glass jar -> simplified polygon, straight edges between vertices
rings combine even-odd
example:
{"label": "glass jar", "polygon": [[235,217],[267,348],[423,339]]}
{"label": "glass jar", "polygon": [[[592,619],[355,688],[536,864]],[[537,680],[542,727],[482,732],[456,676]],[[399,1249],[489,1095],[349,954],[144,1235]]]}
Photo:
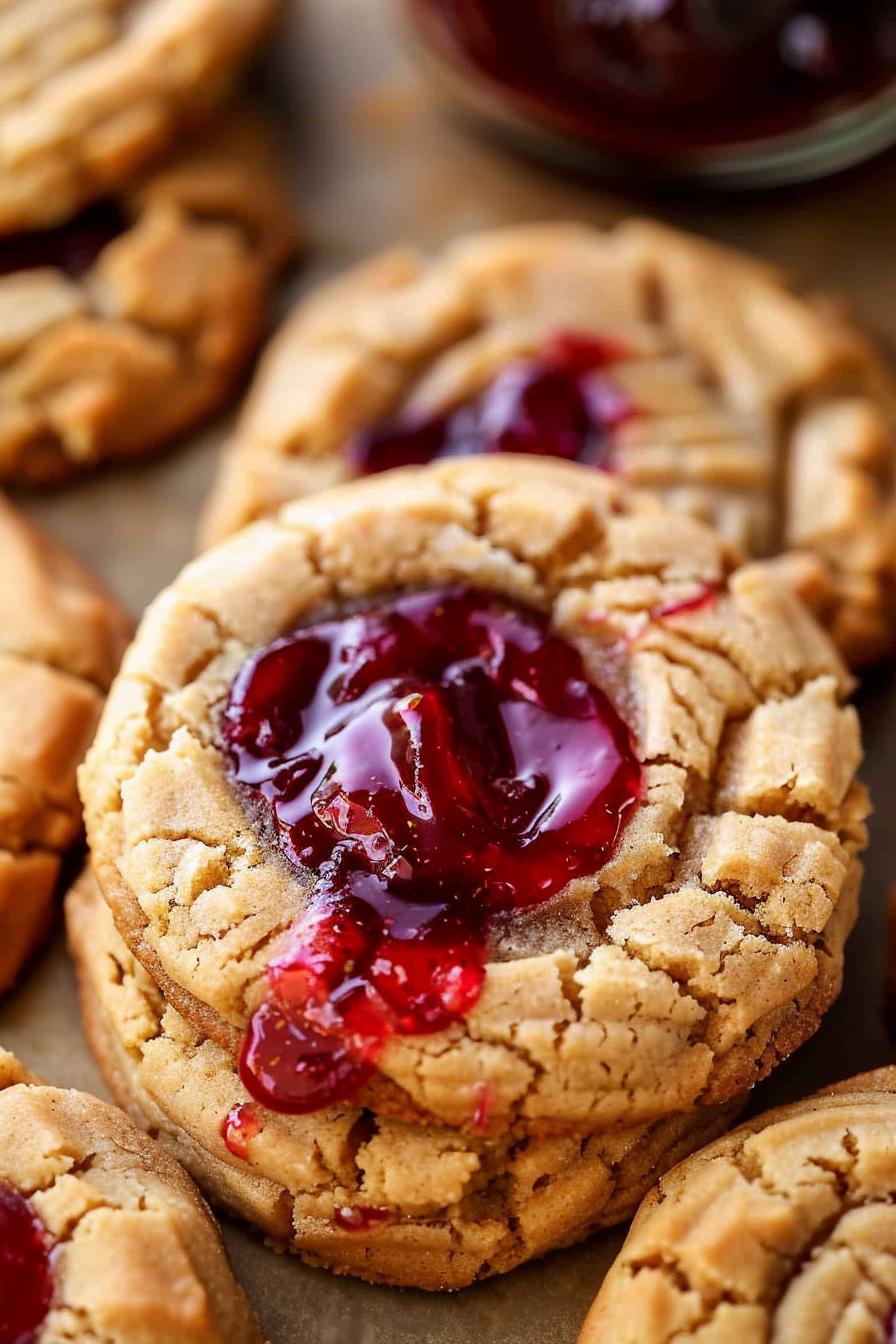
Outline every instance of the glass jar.
{"label": "glass jar", "polygon": [[533,147],[576,164],[651,178],[702,178],[728,185],[757,186],[811,178],[854,164],[896,141],[896,0],[818,0],[817,4],[783,0],[405,0],[421,56],[439,87],[464,108]]}

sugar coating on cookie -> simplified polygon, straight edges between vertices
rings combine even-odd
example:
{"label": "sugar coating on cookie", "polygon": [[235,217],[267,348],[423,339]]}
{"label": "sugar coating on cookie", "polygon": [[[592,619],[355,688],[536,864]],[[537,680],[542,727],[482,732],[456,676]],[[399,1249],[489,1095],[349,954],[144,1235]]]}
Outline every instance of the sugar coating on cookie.
{"label": "sugar coating on cookie", "polygon": [[55,484],[107,460],[132,459],[158,449],[220,405],[230,394],[263,329],[272,278],[296,245],[296,230],[274,160],[269,128],[245,107],[227,113],[215,130],[109,198],[52,231],[0,239],[0,480],[34,485]]}
{"label": "sugar coating on cookie", "polygon": [[71,217],[85,204],[121,187],[138,170],[177,141],[191,127],[205,121],[230,90],[245,59],[276,13],[276,0],[88,0],[68,0],[64,5],[8,0],[0,17],[0,48],[4,53],[0,90],[0,234],[54,225]]}
{"label": "sugar coating on cookie", "polygon": [[82,833],[81,810],[75,774],[95,731],[105,693],[115,673],[131,629],[125,613],[75,559],[35,530],[0,496],[0,990],[7,989],[46,928],[63,856]]}
{"label": "sugar coating on cookie", "polygon": [[572,459],[611,471],[684,511],[713,523],[754,558],[781,556],[781,576],[810,601],[852,663],[869,662],[893,649],[896,638],[893,466],[896,453],[896,386],[873,348],[835,303],[797,295],[779,272],[764,263],[646,221],[629,221],[606,233],[575,225],[529,226],[471,236],[431,261],[407,250],[384,253],[303,301],[275,339],[261,367],[206,513],[203,540],[214,541],[290,499],[368,471],[468,453],[523,452]]}
{"label": "sugar coating on cookie", "polygon": [[847,1081],[804,1101],[760,1116],[683,1162],[660,1181],[642,1205],[620,1255],[605,1280],[579,1338],[579,1344],[669,1344],[688,1341],[727,1344],[826,1344],[834,1339],[849,1344],[889,1344],[896,1319],[896,1205],[896,1151],[893,1138],[896,1121],[896,1069],[886,1068]]}
{"label": "sugar coating on cookie", "polygon": [[123,1113],[87,1094],[46,1086],[28,1074],[15,1058],[0,1049],[0,1339],[6,1344],[33,1344],[60,1339],[91,1344],[98,1339],[137,1344],[261,1344],[262,1335],[247,1300],[233,1278],[217,1228],[198,1192],[171,1156],[140,1132]]}
{"label": "sugar coating on cookie", "polygon": [[118,1102],[176,1156],[215,1204],[247,1220],[310,1263],[373,1281],[436,1290],[460,1288],[626,1219],[659,1174],[733,1123],[740,1103],[589,1136],[536,1137],[521,1125],[504,1136],[468,1135],[440,1126],[407,1125],[346,1104],[309,1116],[280,1116],[257,1105],[241,1085],[234,1059],[167,1004],[156,985],[122,942],[91,873],[85,872],[66,898],[67,925],[79,978],[83,1019],[90,1045]]}
{"label": "sugar coating on cookie", "polygon": [[[465,584],[535,611],[570,646],[627,727],[642,772],[640,798],[609,857],[545,902],[490,924],[481,993],[456,1021],[426,1034],[394,1033],[377,1054],[375,1072],[355,1100],[386,1116],[473,1128],[485,1086],[494,1131],[518,1122],[582,1132],[641,1123],[734,1097],[811,1035],[839,990],[844,942],[855,916],[867,799],[855,776],[861,753],[857,716],[845,703],[851,683],[826,636],[795,598],[762,567],[743,567],[715,533],[685,516],[665,512],[612,477],[567,464],[482,457],[359,482],[292,506],[192,564],[150,610],[113,692],[81,782],[96,873],[123,937],[179,1012],[236,1058],[253,1016],[272,989],[271,971],[320,892],[321,875],[293,863],[232,776],[222,736],[221,714],[246,661],[284,634],[408,592]],[[280,988],[301,998],[309,978],[287,974]]]}

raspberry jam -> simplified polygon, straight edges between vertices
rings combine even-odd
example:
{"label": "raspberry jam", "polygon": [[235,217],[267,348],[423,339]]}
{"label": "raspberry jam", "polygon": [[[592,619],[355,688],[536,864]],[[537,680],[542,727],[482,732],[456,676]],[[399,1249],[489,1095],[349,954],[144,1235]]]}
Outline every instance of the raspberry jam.
{"label": "raspberry jam", "polygon": [[248,1103],[242,1103],[232,1108],[223,1121],[221,1127],[221,1137],[231,1154],[244,1161],[249,1161],[248,1144],[261,1133],[262,1127],[260,1119],[254,1106]]}
{"label": "raspberry jam", "polygon": [[652,620],[663,620],[696,613],[703,611],[713,606],[719,595],[717,586],[708,584],[701,584],[693,595],[658,605],[650,613]]}
{"label": "raspberry jam", "polygon": [[0,238],[0,276],[37,268],[58,267],[76,279],[90,269],[106,246],[127,229],[127,220],[119,204],[114,201],[105,201],[92,205],[73,220],[60,227],[42,232],[34,231]]}
{"label": "raspberry jam", "polygon": [[333,1220],[334,1224],[342,1230],[350,1232],[367,1232],[392,1220],[392,1215],[388,1210],[372,1206],[344,1206],[336,1210]]}
{"label": "raspberry jam", "polygon": [[648,169],[653,176],[709,176],[750,185],[810,177],[863,159],[896,139],[896,0],[596,0],[404,0],[426,71],[452,100],[506,134],[524,135],[527,146],[602,168]]}
{"label": "raspberry jam", "polygon": [[34,1344],[51,1307],[54,1292],[50,1238],[30,1204],[14,1186],[0,1180],[0,1344]]}
{"label": "raspberry jam", "polygon": [[609,859],[641,793],[641,772],[627,728],[603,693],[589,683],[580,654],[536,613],[479,590],[456,587],[402,596],[360,614],[297,630],[245,663],[234,683],[222,726],[233,777],[270,826],[282,852],[295,865],[319,875],[308,909],[268,969],[268,989],[247,1030],[239,1067],[246,1090],[270,1109],[303,1114],[358,1094],[390,1036],[438,1032],[470,1012],[482,990],[489,922],[548,900],[576,877],[594,874]]}
{"label": "raspberry jam", "polygon": [[401,466],[422,465],[438,458],[494,453],[517,453],[559,458],[594,466],[607,466],[613,432],[634,414],[633,404],[601,371],[625,355],[623,347],[608,340],[570,333],[556,336],[539,356],[512,361],[477,400],[441,415],[399,420],[380,426],[358,437],[350,449],[359,472],[370,474]]}

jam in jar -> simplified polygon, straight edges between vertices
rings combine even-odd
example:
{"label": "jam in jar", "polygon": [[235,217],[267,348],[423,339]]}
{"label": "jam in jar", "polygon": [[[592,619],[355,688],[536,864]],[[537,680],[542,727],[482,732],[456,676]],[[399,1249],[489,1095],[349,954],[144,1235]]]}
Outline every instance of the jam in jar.
{"label": "jam in jar", "polygon": [[758,186],[818,176],[862,160],[896,141],[896,0],[647,0],[407,0],[413,31],[426,66],[446,93],[500,130],[524,137],[526,144],[573,162],[647,176],[708,178],[729,185]]}

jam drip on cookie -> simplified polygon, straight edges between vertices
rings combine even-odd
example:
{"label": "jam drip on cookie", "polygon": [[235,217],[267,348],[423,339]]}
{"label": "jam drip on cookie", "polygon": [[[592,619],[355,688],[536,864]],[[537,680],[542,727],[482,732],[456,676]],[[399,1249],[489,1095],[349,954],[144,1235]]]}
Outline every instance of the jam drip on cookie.
{"label": "jam drip on cookie", "polygon": [[249,1161],[249,1144],[262,1133],[261,1121],[254,1106],[248,1103],[242,1103],[233,1107],[221,1124],[221,1136],[228,1150],[236,1157],[244,1161]]}
{"label": "jam drip on cookie", "polygon": [[374,474],[397,466],[422,465],[438,458],[505,452],[557,458],[608,469],[613,432],[636,413],[629,398],[605,375],[605,368],[626,355],[619,343],[595,337],[568,333],[555,336],[540,355],[511,362],[476,400],[436,416],[401,419],[372,429],[356,439],[349,449],[354,463],[363,474]]}
{"label": "jam drip on cookie", "polygon": [[641,772],[627,728],[605,696],[588,681],[580,654],[536,613],[481,591],[457,587],[404,596],[357,615],[298,630],[253,657],[238,674],[224,717],[223,734],[234,776],[260,808],[288,860],[319,875],[307,911],[268,970],[268,992],[252,1018],[242,1050],[241,1074],[248,1091],[270,1109],[302,1114],[356,1096],[390,1036],[438,1032],[473,1009],[482,988],[489,920],[548,901],[574,878],[593,874],[608,860],[641,793]]}
{"label": "jam drip on cookie", "polygon": [[0,276],[38,268],[55,267],[63,270],[73,278],[78,278],[90,269],[106,246],[127,229],[128,221],[120,205],[112,199],[92,205],[71,221],[55,229],[11,235],[0,239]]}
{"label": "jam drip on cookie", "polygon": [[343,1206],[335,1211],[333,1222],[341,1231],[360,1233],[370,1231],[377,1227],[392,1221],[393,1216],[389,1210],[373,1206]]}
{"label": "jam drip on cookie", "polygon": [[51,1306],[54,1292],[50,1239],[28,1200],[13,1186],[0,1179],[0,1344],[32,1344],[37,1339]]}

